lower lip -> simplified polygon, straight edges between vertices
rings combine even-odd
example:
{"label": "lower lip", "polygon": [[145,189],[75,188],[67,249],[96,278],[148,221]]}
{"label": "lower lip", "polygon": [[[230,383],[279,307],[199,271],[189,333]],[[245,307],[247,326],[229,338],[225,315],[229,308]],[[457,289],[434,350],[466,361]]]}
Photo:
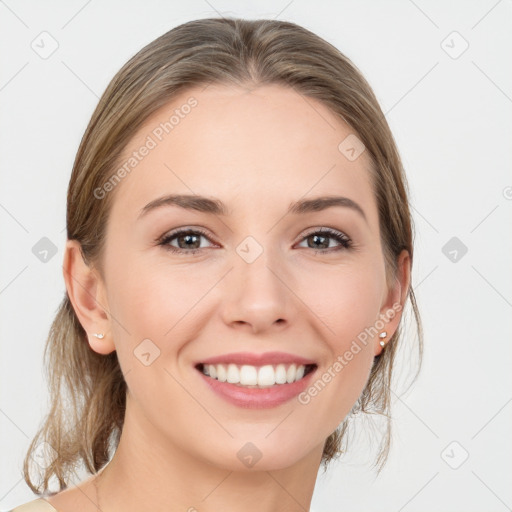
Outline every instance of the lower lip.
{"label": "lower lip", "polygon": [[308,386],[317,369],[315,369],[298,381],[287,384],[278,384],[271,387],[263,388],[248,388],[225,382],[221,382],[200,372],[203,379],[210,388],[220,396],[232,404],[242,408],[255,409],[262,409],[276,407],[290,400],[305,390]]}

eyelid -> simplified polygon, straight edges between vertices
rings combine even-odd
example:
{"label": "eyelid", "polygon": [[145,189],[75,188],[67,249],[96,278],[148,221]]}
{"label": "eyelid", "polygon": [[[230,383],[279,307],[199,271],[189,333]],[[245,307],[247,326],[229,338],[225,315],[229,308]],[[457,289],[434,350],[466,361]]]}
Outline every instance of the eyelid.
{"label": "eyelid", "polygon": [[215,243],[213,238],[211,234],[203,228],[192,226],[184,226],[167,231],[156,239],[154,243],[161,243],[167,239],[184,233],[191,232],[199,234],[207,238],[210,242]]}
{"label": "eyelid", "polygon": [[302,240],[304,238],[313,234],[319,233],[336,234],[344,237],[350,240],[350,237],[344,232],[338,229],[325,226],[314,226],[314,227],[306,229],[305,233],[301,234],[301,238],[298,240]]}

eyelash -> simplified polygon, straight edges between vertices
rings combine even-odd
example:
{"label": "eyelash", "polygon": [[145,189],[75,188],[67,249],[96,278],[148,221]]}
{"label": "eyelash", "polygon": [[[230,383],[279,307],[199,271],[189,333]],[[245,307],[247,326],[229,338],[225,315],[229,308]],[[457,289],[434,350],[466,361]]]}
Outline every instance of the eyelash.
{"label": "eyelash", "polygon": [[[301,242],[313,235],[319,235],[323,236],[328,235],[341,244],[337,248],[318,249],[311,249],[318,254],[329,254],[343,250],[348,250],[354,247],[353,241],[346,235],[330,228],[321,228],[305,235],[300,241]],[[205,248],[187,249],[177,248],[173,246],[169,245],[170,241],[184,234],[202,235],[210,241],[212,241],[206,232],[197,228],[193,229],[180,229],[164,235],[157,240],[158,244],[162,246],[167,250],[174,253],[185,254],[189,255],[198,253]]]}

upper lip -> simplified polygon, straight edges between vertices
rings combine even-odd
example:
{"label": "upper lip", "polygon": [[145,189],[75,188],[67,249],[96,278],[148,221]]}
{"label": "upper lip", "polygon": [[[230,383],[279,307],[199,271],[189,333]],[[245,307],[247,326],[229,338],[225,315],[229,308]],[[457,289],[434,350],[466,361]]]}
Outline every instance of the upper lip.
{"label": "upper lip", "polygon": [[257,366],[281,364],[316,365],[314,361],[294,354],[282,352],[268,352],[259,354],[244,352],[237,352],[220,355],[199,361],[197,364],[225,364],[248,365]]}

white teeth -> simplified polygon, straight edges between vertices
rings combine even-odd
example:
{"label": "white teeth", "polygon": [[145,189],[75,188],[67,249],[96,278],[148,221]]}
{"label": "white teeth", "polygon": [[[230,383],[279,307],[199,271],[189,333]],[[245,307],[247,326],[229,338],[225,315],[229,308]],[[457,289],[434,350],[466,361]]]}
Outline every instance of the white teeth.
{"label": "white teeth", "polygon": [[219,364],[217,365],[203,365],[203,373],[221,382],[226,382],[243,386],[254,387],[266,387],[281,384],[292,383],[303,378],[305,371],[305,365],[301,365],[291,364],[292,365],[279,364],[275,366],[269,365],[258,367],[247,365],[238,366],[234,364],[225,365]]}
{"label": "white teeth", "polygon": [[[222,365],[216,365],[217,379],[218,380],[221,382],[226,382],[227,378],[226,370],[224,366]],[[209,368],[213,367],[215,365],[209,365]]]}
{"label": "white teeth", "polygon": [[287,383],[291,383],[294,382],[296,373],[296,368],[295,364],[293,364],[288,368],[287,373]]}
{"label": "white teeth", "polygon": [[278,384],[283,384],[287,382],[286,377],[287,374],[285,365],[284,364],[280,364],[276,366],[275,377],[275,383]]}
{"label": "white teeth", "polygon": [[276,383],[275,377],[275,373],[274,369],[271,365],[267,365],[259,368],[258,373],[257,385],[262,386],[270,386]]}
{"label": "white teeth", "polygon": [[235,384],[240,382],[240,374],[239,370],[236,365],[232,364],[228,364],[227,375],[227,382]]}
{"label": "white teeth", "polygon": [[258,370],[253,366],[245,365],[241,367],[239,374],[240,376],[239,380],[240,384],[245,385],[254,385],[258,384]]}

